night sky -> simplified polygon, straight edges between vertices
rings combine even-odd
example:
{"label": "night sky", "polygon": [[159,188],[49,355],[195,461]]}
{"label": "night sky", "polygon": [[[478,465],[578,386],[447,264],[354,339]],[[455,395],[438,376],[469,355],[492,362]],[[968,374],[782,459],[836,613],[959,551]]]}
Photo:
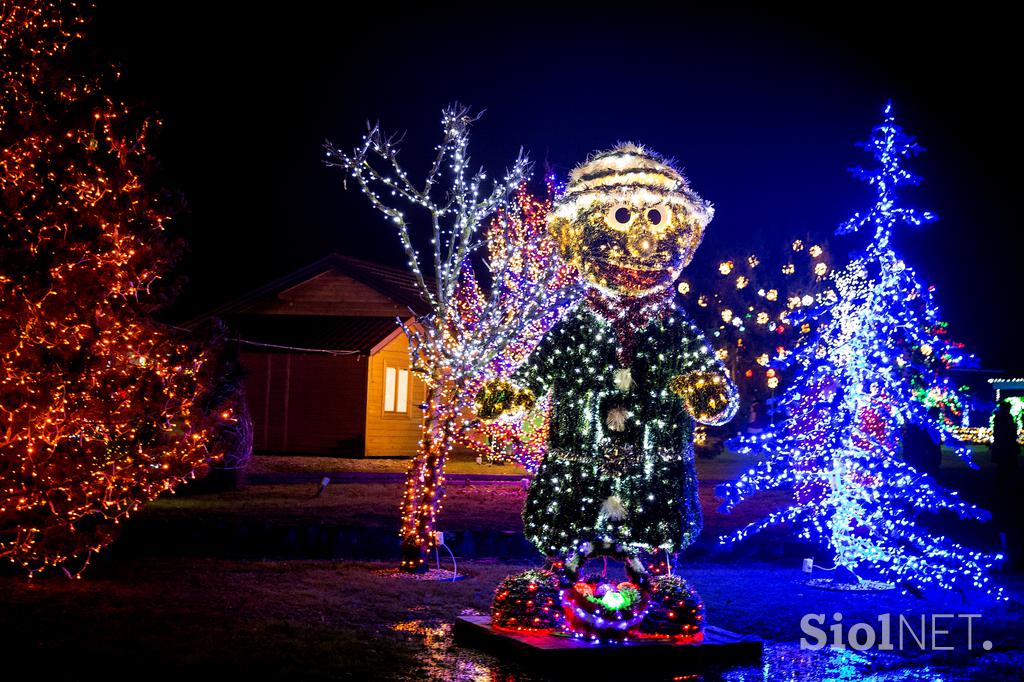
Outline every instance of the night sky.
{"label": "night sky", "polygon": [[192,247],[183,269],[189,278],[175,314],[189,317],[333,251],[398,265],[403,261],[396,236],[356,191],[343,191],[340,174],[323,166],[322,142],[355,145],[368,118],[407,132],[404,155],[413,173],[422,170],[438,137],[439,109],[456,100],[488,111],[474,132],[473,158],[497,173],[525,146],[534,159],[564,174],[590,152],[626,140],[640,142],[682,163],[695,188],[718,209],[698,258],[745,254],[750,245],[809,234],[829,238],[835,259],[863,244],[862,237],[830,237],[834,226],[871,201],[870,189],[849,177],[846,168],[871,161],[854,143],[864,139],[890,97],[902,122],[928,150],[914,165],[927,184],[906,194],[907,204],[939,213],[940,222],[899,236],[904,252],[925,278],[934,283],[954,336],[968,343],[988,367],[1024,371],[1017,345],[1021,326],[1020,252],[1015,248],[1020,222],[1013,208],[1019,173],[1008,170],[1021,156],[1021,137],[1012,102],[1019,97],[1019,58],[1014,23],[999,15],[905,11],[894,17],[882,3],[774,14],[759,10],[688,10],[680,3],[664,14],[530,9],[523,5],[441,6],[404,16],[387,2],[366,5],[378,18],[360,22],[341,9],[300,2],[277,4],[276,14],[242,2],[235,9],[191,1],[99,2],[89,29],[92,47],[122,69],[121,95],[159,115],[165,126],[156,149],[164,170],[163,182],[183,192],[188,208],[174,223]]}

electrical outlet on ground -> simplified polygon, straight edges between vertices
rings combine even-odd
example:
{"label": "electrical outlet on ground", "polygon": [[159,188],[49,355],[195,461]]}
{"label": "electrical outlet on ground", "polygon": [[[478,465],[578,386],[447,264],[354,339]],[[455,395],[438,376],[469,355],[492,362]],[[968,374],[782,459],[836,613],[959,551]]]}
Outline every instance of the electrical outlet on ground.
{"label": "electrical outlet on ground", "polygon": [[813,570],[813,558],[804,558],[802,564],[802,568],[803,572],[810,574]]}

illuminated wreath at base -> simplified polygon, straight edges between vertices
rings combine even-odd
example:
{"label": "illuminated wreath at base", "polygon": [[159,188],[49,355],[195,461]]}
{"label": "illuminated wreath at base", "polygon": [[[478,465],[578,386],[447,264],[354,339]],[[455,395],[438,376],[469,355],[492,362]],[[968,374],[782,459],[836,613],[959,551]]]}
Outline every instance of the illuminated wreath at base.
{"label": "illuminated wreath at base", "polygon": [[[562,564],[560,597],[566,628],[573,635],[597,640],[620,641],[634,634],[647,614],[651,596],[651,577],[642,563],[634,556],[617,548],[595,551],[589,544],[583,546],[570,560]],[[601,576],[582,577],[582,569],[588,559],[605,557],[623,562],[628,580],[620,582],[607,581]]]}

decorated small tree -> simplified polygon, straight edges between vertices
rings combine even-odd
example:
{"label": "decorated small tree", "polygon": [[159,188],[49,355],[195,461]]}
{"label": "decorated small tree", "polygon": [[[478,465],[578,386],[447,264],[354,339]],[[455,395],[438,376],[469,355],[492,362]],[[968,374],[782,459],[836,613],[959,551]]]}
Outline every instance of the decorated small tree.
{"label": "decorated small tree", "polygon": [[82,17],[54,2],[5,3],[0,16],[0,406],[0,556],[33,572],[55,565],[79,574],[91,554],[112,541],[118,524],[147,501],[204,471],[215,454],[207,448],[213,418],[201,407],[207,359],[151,317],[160,300],[160,284],[175,251],[164,230],[169,211],[161,195],[150,188],[147,136],[154,124],[103,94],[104,75],[86,77],[68,68],[68,53],[82,27]]}
{"label": "decorated small tree", "polygon": [[203,490],[238,489],[244,480],[244,472],[252,460],[254,431],[252,416],[246,399],[245,386],[246,373],[238,357],[238,344],[229,340],[225,323],[217,318],[210,318],[193,331],[197,337],[206,340],[209,379],[200,405],[202,409],[217,426],[209,446],[221,456],[213,465],[210,472],[199,486]]}
{"label": "decorated small tree", "polygon": [[718,258],[696,270],[679,284],[679,290],[698,326],[708,331],[709,340],[717,356],[728,368],[740,392],[741,410],[734,426],[762,428],[767,425],[777,391],[782,391],[788,378],[772,361],[784,359],[791,353],[797,340],[811,331],[811,321],[805,320],[795,323],[804,307],[813,304],[814,298],[828,287],[831,258],[825,243],[798,238]]}
{"label": "decorated small tree", "polygon": [[[486,248],[492,262],[507,250],[517,261],[516,266],[505,271],[500,287],[507,291],[510,300],[521,300],[530,295],[535,278],[551,271],[550,265],[554,264],[553,276],[547,283],[547,314],[531,325],[500,354],[495,357],[487,371],[467,381],[466,388],[475,395],[487,380],[509,378],[522,364],[547,332],[568,310],[577,299],[577,272],[565,263],[557,261],[554,242],[548,236],[547,222],[552,206],[554,183],[549,176],[544,197],[531,195],[524,183],[520,188],[510,209],[492,220],[486,231]],[[495,462],[512,461],[534,472],[544,455],[550,420],[550,402],[541,398],[535,409],[515,411],[499,419],[472,421],[472,427],[461,430],[460,443]],[[471,268],[466,267],[457,302],[461,317],[469,319],[479,318],[487,304]],[[515,400],[515,388],[506,382],[507,399]]]}
{"label": "decorated small tree", "polygon": [[[903,164],[921,149],[894,121],[891,104],[885,107],[884,119],[864,145],[878,164],[873,169],[854,169],[877,193],[874,204],[839,227],[839,235],[869,229],[873,238],[865,250],[832,278],[834,285],[808,313],[818,326],[793,356],[799,370],[782,401],[788,417],[773,433],[740,440],[741,450],[763,452],[767,457],[722,491],[727,510],[757,491],[792,486],[794,504],[723,538],[723,542],[740,540],[773,524],[789,523],[799,537],[820,543],[836,562],[859,578],[871,577],[919,591],[930,587],[980,590],[999,595],[986,573],[999,556],[971,550],[936,530],[937,516],[951,512],[966,519],[987,520],[988,513],[964,502],[898,457],[901,429],[914,424],[944,438],[936,418],[914,395],[921,390],[951,390],[940,368],[960,353],[943,336],[931,288],[925,287],[891,243],[897,225],[921,226],[935,219],[933,214],[902,207],[896,190],[921,182]],[[958,446],[959,454],[969,459],[969,449]],[[934,358],[946,358],[937,366]]]}
{"label": "decorated small tree", "polygon": [[[350,154],[326,144],[327,165],[340,168],[355,181],[374,207],[394,223],[421,296],[430,310],[404,329],[409,341],[414,368],[422,374],[428,388],[420,445],[409,469],[402,504],[402,571],[425,572],[427,554],[434,547],[436,519],[443,493],[445,464],[452,447],[463,440],[474,419],[471,410],[476,387],[484,379],[505,375],[565,309],[572,296],[569,272],[553,255],[553,249],[528,213],[533,208],[522,190],[532,167],[522,153],[501,179],[489,183],[484,170],[471,170],[468,148],[471,125],[480,117],[457,105],[442,112],[443,139],[423,182],[415,185],[399,162],[397,142],[374,126]],[[485,282],[477,278],[472,259],[487,243]],[[422,233],[414,229],[410,209],[420,215],[424,225]],[[429,244],[423,256],[418,242]]]}

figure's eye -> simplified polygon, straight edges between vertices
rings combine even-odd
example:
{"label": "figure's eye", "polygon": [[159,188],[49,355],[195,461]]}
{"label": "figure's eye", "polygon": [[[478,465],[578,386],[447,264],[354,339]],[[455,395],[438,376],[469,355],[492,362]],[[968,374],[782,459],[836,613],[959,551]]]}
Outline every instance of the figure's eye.
{"label": "figure's eye", "polygon": [[634,217],[634,213],[629,207],[620,205],[610,209],[608,213],[608,222],[613,227],[624,228],[630,225]]}
{"label": "figure's eye", "polygon": [[667,223],[670,217],[669,209],[667,207],[661,206],[646,209],[646,216],[649,223],[654,226],[658,226]]}

